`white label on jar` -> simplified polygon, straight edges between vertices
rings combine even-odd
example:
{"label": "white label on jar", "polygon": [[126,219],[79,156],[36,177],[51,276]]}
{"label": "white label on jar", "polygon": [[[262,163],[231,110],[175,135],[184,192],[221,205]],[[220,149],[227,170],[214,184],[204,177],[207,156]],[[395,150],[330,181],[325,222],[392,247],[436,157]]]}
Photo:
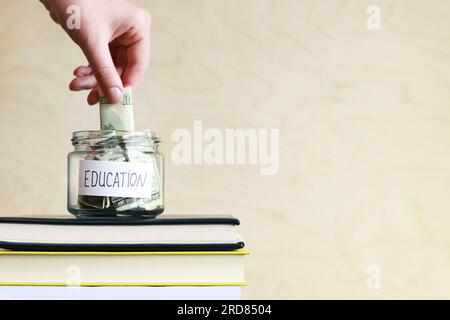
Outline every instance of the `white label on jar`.
{"label": "white label on jar", "polygon": [[85,160],[80,160],[79,179],[79,195],[98,196],[125,197],[138,198],[151,198],[153,174],[154,174],[152,163],[123,162],[111,161]]}

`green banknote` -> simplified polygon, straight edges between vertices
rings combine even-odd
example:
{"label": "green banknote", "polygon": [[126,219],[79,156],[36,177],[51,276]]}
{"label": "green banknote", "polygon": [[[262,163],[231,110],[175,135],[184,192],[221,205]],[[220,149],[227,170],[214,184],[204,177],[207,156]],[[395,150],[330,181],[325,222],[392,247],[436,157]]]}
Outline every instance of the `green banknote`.
{"label": "green banknote", "polygon": [[110,104],[105,96],[100,92],[100,114],[101,130],[134,131],[134,115],[133,110],[132,91],[130,87],[124,89],[123,93],[123,98],[121,102],[116,104]]}

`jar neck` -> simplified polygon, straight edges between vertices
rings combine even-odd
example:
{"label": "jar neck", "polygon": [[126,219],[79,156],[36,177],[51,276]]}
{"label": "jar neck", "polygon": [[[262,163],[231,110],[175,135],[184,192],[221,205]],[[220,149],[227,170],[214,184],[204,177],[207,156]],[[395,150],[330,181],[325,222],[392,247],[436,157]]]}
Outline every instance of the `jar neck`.
{"label": "jar neck", "polygon": [[158,152],[158,148],[160,141],[157,135],[149,131],[130,132],[122,131],[81,131],[73,133],[72,143],[76,151],[91,152],[121,152],[126,151],[130,152],[134,151],[139,152]]}
{"label": "jar neck", "polygon": [[143,146],[135,147],[127,145],[121,146],[110,146],[112,147],[106,146],[94,146],[87,144],[81,144],[74,146],[74,151],[81,152],[91,152],[95,153],[108,152],[146,152],[157,153],[159,148],[156,146],[153,147],[149,146]]}

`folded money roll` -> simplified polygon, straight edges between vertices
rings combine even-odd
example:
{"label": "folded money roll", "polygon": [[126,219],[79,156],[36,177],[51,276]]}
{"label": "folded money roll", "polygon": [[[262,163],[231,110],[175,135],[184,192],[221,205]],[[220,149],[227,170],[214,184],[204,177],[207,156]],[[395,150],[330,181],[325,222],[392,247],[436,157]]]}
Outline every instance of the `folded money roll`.
{"label": "folded money roll", "polygon": [[131,131],[135,131],[134,122],[133,104],[132,97],[132,91],[131,87],[125,87],[123,93],[123,100],[119,103],[113,104],[109,103],[106,97],[101,90],[99,90],[100,120],[101,126],[101,130],[110,130]]}

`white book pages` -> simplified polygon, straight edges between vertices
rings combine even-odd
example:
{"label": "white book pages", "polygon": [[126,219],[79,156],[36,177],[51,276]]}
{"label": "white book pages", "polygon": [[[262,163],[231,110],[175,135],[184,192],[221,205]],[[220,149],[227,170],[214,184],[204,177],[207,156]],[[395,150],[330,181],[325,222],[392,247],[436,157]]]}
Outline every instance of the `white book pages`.
{"label": "white book pages", "polygon": [[0,286],[0,300],[239,300],[241,297],[241,288],[236,286],[228,286],[170,287],[62,287],[40,286]]}

